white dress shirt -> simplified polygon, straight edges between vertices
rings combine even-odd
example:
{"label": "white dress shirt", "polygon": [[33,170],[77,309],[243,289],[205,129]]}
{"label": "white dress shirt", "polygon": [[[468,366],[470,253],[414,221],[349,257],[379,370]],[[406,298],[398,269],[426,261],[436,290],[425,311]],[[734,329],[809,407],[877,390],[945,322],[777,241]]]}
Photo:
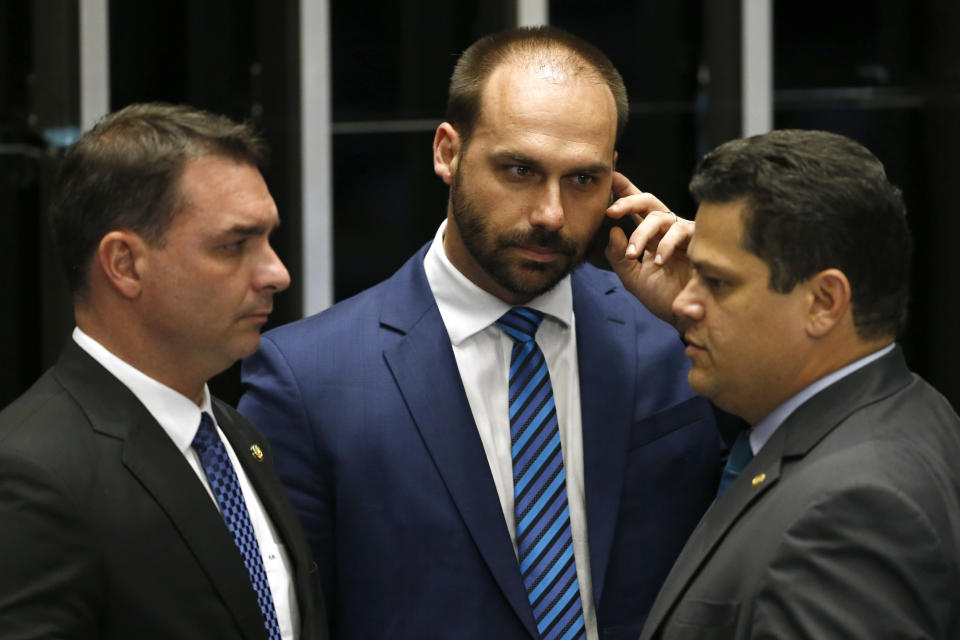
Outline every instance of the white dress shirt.
{"label": "white dress shirt", "polygon": [[750,443],[752,451],[755,455],[779,427],[792,413],[810,398],[850,374],[885,355],[894,349],[895,343],[887,346],[845,366],[823,377],[812,383],[773,410],[770,414],[758,423],[750,432]]}
{"label": "white dress shirt", "polygon": [[[512,306],[478,287],[455,268],[443,251],[444,220],[424,258],[426,276],[448,333],[468,402],[483,445],[503,511],[504,520],[516,552],[516,544],[511,437],[508,409],[508,378],[513,340],[494,324]],[[584,486],[582,430],[576,336],[571,285],[569,275],[549,291],[523,305],[545,313],[545,317],[536,335],[536,342],[544,354],[553,388],[563,457],[575,560],[588,640],[598,639],[592,591]]]}
{"label": "white dress shirt", "polygon": [[299,637],[299,614],[290,561],[282,543],[259,498],[251,485],[230,444],[216,423],[208,388],[204,385],[202,406],[176,391],[148,376],[111,353],[105,347],[76,327],[72,335],[75,342],[130,390],[160,425],[183,455],[216,505],[215,500],[199,458],[191,444],[200,424],[201,412],[206,412],[213,418],[217,433],[223,443],[237,476],[263,560],[275,607],[282,638],[289,640]]}

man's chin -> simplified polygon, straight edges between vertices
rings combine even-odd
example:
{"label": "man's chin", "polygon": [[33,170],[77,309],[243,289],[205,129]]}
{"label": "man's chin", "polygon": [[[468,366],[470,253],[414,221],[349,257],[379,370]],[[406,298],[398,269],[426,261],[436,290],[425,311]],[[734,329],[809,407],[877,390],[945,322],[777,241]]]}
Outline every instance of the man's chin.
{"label": "man's chin", "polygon": [[738,407],[731,403],[731,396],[727,382],[694,365],[688,373],[688,382],[693,391],[699,395],[709,400],[716,406],[722,410],[739,416]]}
{"label": "man's chin", "polygon": [[260,343],[260,332],[258,331],[249,332],[237,340],[232,351],[235,360],[240,360],[252,355],[258,350]]}
{"label": "man's chin", "polygon": [[715,394],[714,386],[709,379],[707,375],[694,364],[688,372],[688,382],[691,388],[699,395],[710,398]]}
{"label": "man's chin", "polygon": [[527,265],[523,265],[511,270],[510,277],[500,284],[517,295],[532,298],[547,292],[554,288],[571,270],[564,268],[558,268],[554,265],[544,265],[540,263],[531,263]]}

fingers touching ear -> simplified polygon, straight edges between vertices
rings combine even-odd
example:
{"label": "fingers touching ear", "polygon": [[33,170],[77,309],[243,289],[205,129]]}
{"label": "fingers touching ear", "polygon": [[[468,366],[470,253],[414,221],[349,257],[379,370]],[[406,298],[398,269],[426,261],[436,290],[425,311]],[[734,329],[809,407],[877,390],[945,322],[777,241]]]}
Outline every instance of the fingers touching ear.
{"label": "fingers touching ear", "polygon": [[810,303],[808,312],[807,331],[811,337],[822,337],[831,331],[851,310],[851,289],[849,281],[843,272],[838,269],[832,268],[824,270],[812,277],[808,283],[810,295]]}
{"label": "fingers touching ear", "polygon": [[124,297],[132,299],[138,297],[142,288],[140,258],[143,254],[144,241],[135,233],[123,230],[116,230],[108,233],[102,238],[97,250],[96,259],[104,278],[115,291]]}
{"label": "fingers touching ear", "polygon": [[436,132],[433,147],[434,168],[435,172],[446,184],[452,185],[456,171],[456,166],[459,159],[459,152],[461,148],[461,139],[459,133],[451,124],[444,122],[439,125]]}

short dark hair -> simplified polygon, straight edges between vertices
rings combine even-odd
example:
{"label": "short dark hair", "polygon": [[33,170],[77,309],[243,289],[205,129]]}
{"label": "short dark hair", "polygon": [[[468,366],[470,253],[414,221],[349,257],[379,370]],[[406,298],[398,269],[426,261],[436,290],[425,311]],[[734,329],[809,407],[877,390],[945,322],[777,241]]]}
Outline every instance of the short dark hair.
{"label": "short dark hair", "polygon": [[854,324],[861,339],[871,339],[898,335],[906,323],[912,245],[901,191],[889,182],[882,163],[865,147],[842,135],[822,131],[780,130],[722,144],[699,161],[690,184],[690,192],[697,202],[727,203],[744,200],[742,247],[761,258],[770,268],[770,288],[783,294],[826,268],[838,268],[851,283]]}
{"label": "short dark hair", "polygon": [[178,181],[187,163],[207,155],[221,155],[257,166],[265,159],[266,146],[247,125],[236,123],[224,116],[213,114],[187,106],[149,103],[132,105],[104,117],[67,151],[52,193],[50,212],[54,239],[73,297],[84,298],[89,282],[89,266],[100,240],[113,229],[130,229],[155,246],[162,246],[167,229],[181,206]]}
{"label": "short dark hair", "polygon": [[595,46],[576,36],[556,27],[538,26],[513,28],[488,35],[475,42],[462,53],[455,66],[449,86],[446,120],[456,127],[463,141],[468,142],[480,117],[483,90],[492,72],[503,63],[538,64],[547,61],[558,64],[576,74],[594,74],[608,86],[614,98],[617,114],[617,140],[627,124],[629,112],[627,93],[622,77],[606,55]]}

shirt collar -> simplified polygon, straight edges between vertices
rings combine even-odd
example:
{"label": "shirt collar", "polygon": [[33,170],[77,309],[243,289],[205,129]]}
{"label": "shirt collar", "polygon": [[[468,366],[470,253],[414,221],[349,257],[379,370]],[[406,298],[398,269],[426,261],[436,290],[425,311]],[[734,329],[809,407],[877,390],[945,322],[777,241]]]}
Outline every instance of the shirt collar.
{"label": "shirt collar", "polygon": [[200,423],[201,412],[208,412],[214,420],[211,399],[207,385],[203,389],[203,398],[201,406],[180,393],[150,377],[116,356],[100,343],[76,327],[73,332],[72,337],[77,344],[130,390],[165,431],[180,451],[184,453],[190,447]]}
{"label": "shirt collar", "polygon": [[[491,325],[513,306],[475,285],[452,264],[443,249],[443,238],[446,225],[445,219],[441,224],[424,259],[424,267],[428,281],[439,308],[452,344],[457,345]],[[558,321],[566,328],[571,326],[573,318],[572,291],[570,276],[566,275],[556,286],[523,305],[537,310]]]}
{"label": "shirt collar", "polygon": [[800,406],[819,392],[861,368],[889,353],[895,348],[895,342],[885,347],[853,362],[821,378],[809,385],[775,409],[752,429],[750,435],[751,450],[756,454],[785,420]]}

